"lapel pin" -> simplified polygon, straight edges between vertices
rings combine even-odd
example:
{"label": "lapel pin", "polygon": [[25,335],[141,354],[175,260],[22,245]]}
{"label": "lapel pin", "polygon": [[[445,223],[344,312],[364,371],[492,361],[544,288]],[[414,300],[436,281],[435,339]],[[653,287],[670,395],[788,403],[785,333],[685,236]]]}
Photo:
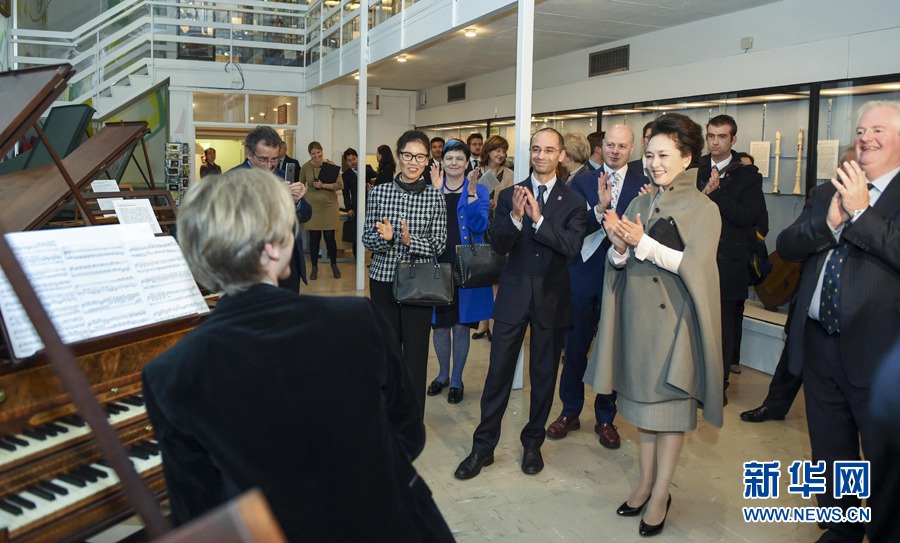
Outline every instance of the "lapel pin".
{"label": "lapel pin", "polygon": [[559,194],[557,198],[559,202],[560,201],[562,200],[562,196],[560,195]]}

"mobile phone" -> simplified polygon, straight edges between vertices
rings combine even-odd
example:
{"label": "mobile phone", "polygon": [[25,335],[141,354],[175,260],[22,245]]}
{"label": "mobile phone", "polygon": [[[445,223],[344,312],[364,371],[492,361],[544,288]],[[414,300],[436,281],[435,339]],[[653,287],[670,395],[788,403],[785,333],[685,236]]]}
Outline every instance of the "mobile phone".
{"label": "mobile phone", "polygon": [[285,167],[285,180],[289,182],[294,182],[296,175],[296,164],[292,163],[288,163]]}

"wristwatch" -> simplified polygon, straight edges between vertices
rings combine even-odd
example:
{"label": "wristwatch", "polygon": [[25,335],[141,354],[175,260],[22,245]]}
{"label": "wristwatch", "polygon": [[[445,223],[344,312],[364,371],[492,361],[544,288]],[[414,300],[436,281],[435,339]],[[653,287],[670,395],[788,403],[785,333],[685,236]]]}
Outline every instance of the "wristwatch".
{"label": "wristwatch", "polygon": [[858,209],[853,211],[851,218],[851,222],[856,221],[857,218],[866,211],[867,208],[861,208],[863,209]]}

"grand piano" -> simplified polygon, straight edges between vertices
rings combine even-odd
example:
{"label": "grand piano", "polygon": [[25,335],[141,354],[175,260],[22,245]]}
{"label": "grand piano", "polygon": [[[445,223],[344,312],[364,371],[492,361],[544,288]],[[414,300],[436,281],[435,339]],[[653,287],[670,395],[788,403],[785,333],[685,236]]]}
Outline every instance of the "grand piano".
{"label": "grand piano", "polygon": [[[79,541],[135,514],[116,472],[103,457],[90,429],[44,352],[20,361],[8,354],[0,362],[0,542],[56,542]],[[160,455],[142,400],[140,376],[144,365],[180,339],[200,322],[197,316],[119,333],[71,345],[77,362],[137,472],[157,503],[166,497]],[[148,132],[146,122],[108,124],[62,160],[54,155],[54,163],[0,176],[0,233],[42,228],[68,203],[74,200],[85,224],[98,224],[98,214],[88,205],[85,187],[118,160],[129,154]],[[0,74],[0,92],[4,97],[4,108],[0,109],[0,153],[5,154],[57,97],[74,71],[68,64]]]}

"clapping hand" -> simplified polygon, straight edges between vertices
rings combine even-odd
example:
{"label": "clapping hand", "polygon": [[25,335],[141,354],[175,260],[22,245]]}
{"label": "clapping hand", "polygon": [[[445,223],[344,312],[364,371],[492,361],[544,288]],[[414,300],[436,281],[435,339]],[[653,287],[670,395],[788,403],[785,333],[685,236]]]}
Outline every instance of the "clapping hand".
{"label": "clapping hand", "polygon": [[644,230],[642,225],[640,213],[637,213],[635,221],[631,221],[625,214],[615,225],[616,234],[627,244],[633,247],[637,246],[644,234]]}
{"label": "clapping hand", "polygon": [[840,168],[836,172],[841,181],[841,183],[834,179],[830,180],[840,196],[840,201],[842,210],[847,216],[843,222],[846,222],[855,211],[865,209],[869,206],[870,200],[869,191],[865,174],[861,169],[858,163],[854,160],[849,162],[844,162]]}
{"label": "clapping hand", "polygon": [[605,211],[604,216],[603,225],[609,238],[615,249],[620,254],[624,254],[627,248],[627,244],[625,242],[617,232],[617,226],[620,221],[618,214],[612,208]]}
{"label": "clapping hand", "polygon": [[638,196],[644,195],[650,193],[651,185],[652,184],[648,183],[643,185],[639,191]]}
{"label": "clapping hand", "polygon": [[409,246],[411,241],[410,231],[408,227],[407,223],[405,219],[401,220],[401,243],[404,245]]}
{"label": "clapping hand", "polygon": [[597,184],[598,204],[595,209],[601,213],[609,207],[612,199],[610,179],[611,175],[608,171],[599,176]]}
{"label": "clapping hand", "polygon": [[531,193],[523,187],[516,185],[513,190],[514,190],[512,197],[512,218],[519,222],[522,221],[525,213],[525,209],[528,199],[526,195]]}
{"label": "clapping hand", "polygon": [[523,191],[525,195],[526,201],[524,208],[525,212],[535,225],[540,220],[541,216],[540,208],[536,199],[530,190],[523,188]]}
{"label": "clapping hand", "polygon": [[444,180],[444,173],[438,164],[432,163],[430,167],[430,174],[431,180],[433,187],[439,191],[442,189]]}
{"label": "clapping hand", "polygon": [[382,220],[375,223],[376,230],[380,236],[383,240],[389,242],[393,239],[394,235],[393,228],[390,222],[386,217],[382,217]]}
{"label": "clapping hand", "polygon": [[702,191],[704,194],[708,195],[712,192],[718,189],[720,185],[720,177],[719,170],[714,167],[711,171],[711,176],[709,181]]}

